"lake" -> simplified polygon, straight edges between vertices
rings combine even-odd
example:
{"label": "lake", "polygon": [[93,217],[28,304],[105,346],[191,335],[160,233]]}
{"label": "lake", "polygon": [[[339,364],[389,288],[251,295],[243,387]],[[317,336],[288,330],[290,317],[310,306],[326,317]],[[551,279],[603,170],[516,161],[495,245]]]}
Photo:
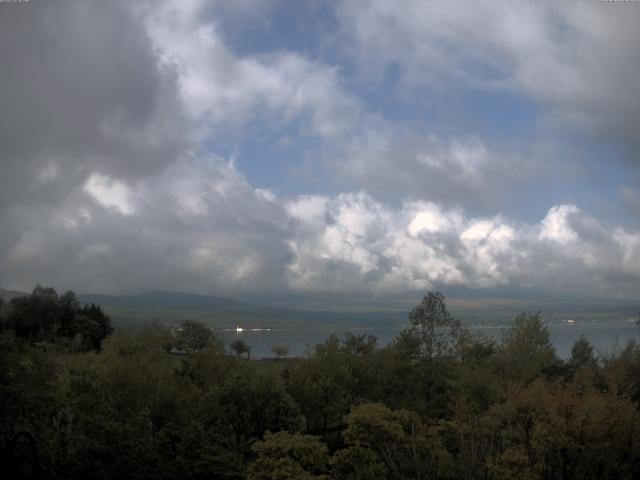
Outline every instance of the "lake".
{"label": "lake", "polygon": [[[330,334],[335,333],[341,337],[348,332],[355,334],[368,333],[377,336],[379,345],[385,345],[399,333],[399,328],[366,328],[326,329],[318,328],[296,329],[292,328],[251,330],[247,328],[241,332],[233,330],[227,330],[222,333],[227,344],[240,337],[246,344],[252,347],[252,354],[253,358],[264,357],[272,357],[271,348],[275,345],[286,345],[289,349],[289,356],[299,356],[304,354],[306,350],[316,344],[324,341]],[[622,349],[631,338],[639,339],[639,330],[637,326],[630,322],[608,323],[596,323],[569,325],[548,325],[552,341],[560,358],[566,358],[570,357],[572,347],[574,342],[583,336],[587,339],[599,354],[608,354]],[[472,331],[478,331],[499,341],[504,327],[472,327]]]}

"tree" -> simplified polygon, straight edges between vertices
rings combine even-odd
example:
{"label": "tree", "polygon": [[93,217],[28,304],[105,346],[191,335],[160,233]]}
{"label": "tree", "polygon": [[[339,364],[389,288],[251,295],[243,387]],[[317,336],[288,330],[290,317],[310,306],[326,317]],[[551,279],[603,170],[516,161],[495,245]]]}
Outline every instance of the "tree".
{"label": "tree", "polygon": [[534,314],[524,313],[517,315],[512,326],[503,333],[502,345],[498,353],[499,369],[509,379],[515,381],[529,382],[538,375],[546,368],[554,364],[557,360],[554,347],[551,342],[549,332],[542,319],[540,312]]}
{"label": "tree", "polygon": [[110,318],[103,311],[100,306],[91,303],[90,305],[86,305],[78,312],[87,316],[95,321],[99,326],[101,332],[102,338],[104,338],[111,334],[113,331]]}
{"label": "tree", "polygon": [[525,386],[518,386],[509,390],[505,403],[493,407],[487,414],[487,425],[493,429],[493,452],[486,458],[490,478],[533,478],[566,479],[570,478],[599,479],[637,478],[640,470],[640,439],[638,435],[640,416],[635,405],[626,397],[578,384],[561,385],[538,379]]}
{"label": "tree", "polygon": [[353,371],[346,355],[337,348],[333,337],[323,344],[318,344],[312,357],[307,359],[303,362],[294,364],[289,371],[288,389],[300,406],[307,420],[307,432],[324,433],[328,426],[340,421],[348,411],[353,399],[351,393],[354,384]]}
{"label": "tree", "polygon": [[597,366],[597,357],[595,356],[593,348],[585,337],[581,336],[574,344],[571,351],[570,365],[575,369],[582,368],[582,367],[593,368]]}
{"label": "tree", "polygon": [[[59,296],[58,302],[59,306],[59,310],[56,322],[56,335],[63,336],[72,337],[79,332],[74,331],[74,320],[80,311],[80,306],[77,297],[73,291],[68,291]],[[84,316],[88,317],[85,312],[81,312]]]}
{"label": "tree", "polygon": [[71,327],[70,325],[71,330],[74,334],[74,350],[79,351],[87,351],[93,349],[99,349],[102,336],[100,326],[96,321],[89,317],[81,314],[73,317]]}
{"label": "tree", "polygon": [[384,464],[373,450],[359,445],[353,445],[336,452],[332,460],[332,472],[335,479],[342,480],[361,480],[380,479],[385,478],[386,473],[386,469]]}
{"label": "tree", "polygon": [[271,351],[275,354],[277,359],[284,358],[288,357],[289,351],[289,347],[285,345],[276,345],[272,346]]}
{"label": "tree", "polygon": [[59,296],[53,288],[37,285],[30,296],[18,297],[11,299],[11,312],[6,326],[14,330],[17,337],[32,340],[54,341],[61,337],[74,340],[76,347],[84,350],[99,349],[101,341],[112,332],[110,318],[104,313],[100,307],[93,304],[81,308],[74,292],[69,291]]}
{"label": "tree", "polygon": [[239,357],[246,353],[249,358],[250,354],[250,348],[242,339],[238,338],[232,342],[230,346],[231,350]]}
{"label": "tree", "polygon": [[374,335],[368,334],[353,334],[349,332],[344,335],[342,342],[343,346],[350,354],[360,356],[369,355],[373,353],[377,347],[378,338]]}
{"label": "tree", "polygon": [[206,349],[215,337],[212,331],[202,323],[192,320],[185,320],[178,329],[176,339],[175,346],[180,349],[192,353]]}
{"label": "tree", "polygon": [[462,363],[471,366],[476,367],[481,365],[495,354],[496,350],[496,346],[494,340],[480,333],[473,333],[467,329],[463,329],[458,341],[457,349],[459,358]]}
{"label": "tree", "polygon": [[452,317],[447,310],[444,296],[438,292],[428,292],[417,306],[413,308],[409,314],[410,326],[401,333],[396,341],[398,347],[412,357],[430,360],[436,357],[453,355],[456,351],[457,342],[461,332],[461,326],[460,321]]}
{"label": "tree", "polygon": [[235,368],[209,397],[209,401],[214,401],[219,406],[211,411],[212,419],[216,419],[220,425],[220,430],[227,429],[228,436],[238,450],[243,450],[256,439],[261,437],[268,431],[291,431],[298,430],[301,426],[303,421],[298,406],[292,397],[285,389],[281,378],[266,370],[260,370],[255,368],[254,362],[236,362]]}
{"label": "tree", "polygon": [[[416,413],[405,410],[393,410],[381,404],[368,403],[354,407],[346,418],[348,426],[342,434],[352,457],[367,459],[368,464],[378,469],[384,465],[385,474],[381,478],[399,479],[412,478],[438,478],[450,464],[449,455],[438,437],[438,428],[424,425]],[[371,453],[363,453],[361,449],[367,450]]]}
{"label": "tree", "polygon": [[11,300],[12,309],[9,318],[8,324],[16,333],[17,337],[40,340],[53,335],[54,331],[54,326],[57,322],[60,308],[58,296],[54,288],[44,287],[37,285],[30,296],[16,297]]}
{"label": "tree", "polygon": [[329,479],[327,466],[329,462],[328,450],[326,445],[317,437],[308,435],[292,434],[284,432],[267,433],[263,441],[257,442],[252,449],[257,455],[257,459],[247,467],[247,480],[320,480]]}

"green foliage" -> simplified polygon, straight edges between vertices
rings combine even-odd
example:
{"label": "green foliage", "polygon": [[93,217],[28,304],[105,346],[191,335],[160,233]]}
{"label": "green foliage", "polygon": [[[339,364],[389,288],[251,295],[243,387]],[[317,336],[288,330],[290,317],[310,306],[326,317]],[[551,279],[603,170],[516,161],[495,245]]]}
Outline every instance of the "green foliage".
{"label": "green foliage", "polygon": [[512,326],[503,333],[502,345],[497,353],[498,367],[501,374],[511,381],[530,382],[547,368],[557,362],[555,350],[551,342],[549,332],[539,311],[535,314],[521,313],[516,317]]}
{"label": "green foliage", "polygon": [[325,444],[320,441],[319,437],[281,432],[276,433],[267,433],[263,441],[259,441],[252,447],[258,458],[247,467],[247,480],[287,480],[291,479],[310,480],[329,480],[328,474],[327,476],[329,459],[328,450]]}
{"label": "green foliage", "polygon": [[353,400],[352,387],[354,383],[351,366],[339,349],[339,345],[332,336],[325,344],[317,347],[314,355],[310,358],[293,366],[289,372],[288,388],[292,395],[300,406],[307,422],[307,431],[312,432],[322,433],[331,425],[341,421],[342,417],[347,413]]}
{"label": "green foliage", "polygon": [[236,338],[230,345],[231,350],[235,353],[238,358],[245,354],[249,357],[250,355],[251,347],[246,344],[241,338]]}
{"label": "green foliage", "polygon": [[332,470],[335,478],[339,480],[365,480],[381,478],[385,478],[386,473],[386,469],[385,465],[376,453],[369,448],[358,445],[353,445],[336,452],[332,460]]}
{"label": "green foliage", "polygon": [[403,410],[392,410],[382,404],[364,404],[354,408],[346,418],[348,426],[343,435],[350,450],[348,454],[354,458],[367,459],[376,470],[383,466],[384,478],[428,478],[440,476],[450,467],[450,456],[442,444],[438,435],[438,427],[425,425],[417,414]]}
{"label": "green foliage", "polygon": [[604,364],[605,366],[603,374],[607,379],[608,387],[614,391],[629,396],[640,408],[640,345],[633,338],[627,344],[623,350],[616,355],[612,355],[604,358]]}
{"label": "green foliage", "polygon": [[179,350],[192,353],[208,349],[212,349],[222,354],[224,342],[209,328],[202,323],[192,320],[184,320],[177,330],[173,346]]}
{"label": "green foliage", "polygon": [[241,448],[259,438],[267,431],[298,430],[302,423],[299,413],[298,405],[285,389],[281,379],[275,376],[269,371],[261,370],[257,371],[244,364],[238,364],[232,373],[228,376],[215,394],[209,397],[216,406],[223,422],[229,427],[229,433],[237,448]]}
{"label": "green foliage", "polygon": [[597,365],[597,359],[593,348],[585,337],[581,336],[574,344],[571,351],[571,357],[569,361],[570,365],[575,369],[584,368],[595,368]]}
{"label": "green foliage", "polygon": [[[426,295],[423,307],[412,312],[414,323],[391,345],[378,349],[375,338],[363,335],[330,336],[306,358],[277,362],[248,361],[224,353],[222,342],[200,323],[184,323],[181,331],[150,323],[137,330],[120,329],[106,338],[98,351],[91,339],[104,335],[109,325],[98,306],[80,307],[72,292],[61,295],[39,287],[32,296],[5,306],[3,329],[0,333],[0,446],[8,459],[22,456],[11,447],[18,431],[34,438],[38,461],[30,471],[45,472],[51,478],[214,479],[318,479],[356,480],[381,479],[634,479],[640,477],[640,347],[633,341],[620,351],[598,360],[585,338],[577,341],[567,363],[557,360],[540,315],[520,315],[498,344],[456,326],[438,293]],[[188,355],[171,355],[177,345]],[[55,348],[43,348],[43,342],[55,341]],[[6,328],[10,318],[18,330]]]}
{"label": "green foliage", "polygon": [[353,355],[361,356],[373,354],[377,348],[377,337],[370,334],[358,334],[346,333],[342,342],[345,349]]}
{"label": "green foliage", "polygon": [[[108,336],[112,331],[110,320],[100,307],[93,304],[81,308],[73,291],[69,291],[59,296],[54,289],[37,286],[29,296],[13,298],[10,303],[10,312],[6,321],[0,327],[13,330],[19,339],[33,342],[58,343],[62,346],[76,350],[86,351],[92,349],[99,349],[102,340]],[[59,339],[72,340],[66,342]]]}
{"label": "green foliage", "polygon": [[452,317],[447,309],[444,297],[440,292],[428,292],[420,303],[409,312],[410,327],[402,332],[398,338],[397,343],[398,348],[410,358],[415,359],[421,358],[430,360],[436,357],[454,355],[456,351],[456,345],[461,332],[461,326],[460,321]]}
{"label": "green foliage", "polygon": [[520,476],[526,478],[632,478],[638,471],[640,456],[640,415],[629,400],[597,391],[592,388],[585,390],[573,384],[563,387],[547,384],[540,379],[526,387],[512,390],[504,404],[496,405],[488,415],[492,424],[496,442],[494,451],[488,456],[487,465],[497,478]]}

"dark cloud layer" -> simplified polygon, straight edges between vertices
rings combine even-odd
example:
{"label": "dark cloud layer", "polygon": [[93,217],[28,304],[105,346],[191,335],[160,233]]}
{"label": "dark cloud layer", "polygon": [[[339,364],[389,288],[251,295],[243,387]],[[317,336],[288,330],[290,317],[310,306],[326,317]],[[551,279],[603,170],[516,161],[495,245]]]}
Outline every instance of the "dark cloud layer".
{"label": "dark cloud layer", "polygon": [[182,146],[181,112],[176,99],[174,73],[161,69],[146,33],[126,2],[89,2],[67,0],[56,2],[35,1],[23,4],[3,4],[0,19],[0,63],[5,67],[0,78],[0,157],[2,161],[0,180],[0,221],[4,227],[0,239],[0,249],[6,251],[30,227],[51,218],[54,211],[83,186],[89,176],[97,171],[129,180],[157,171],[175,160]]}
{"label": "dark cloud layer", "polygon": [[0,111],[0,145],[4,167],[12,174],[2,186],[3,203],[37,187],[51,183],[59,185],[58,192],[68,191],[95,170],[117,177],[131,178],[155,171],[174,160],[182,143],[180,110],[175,98],[175,81],[173,73],[160,68],[150,41],[127,2],[89,2],[66,0],[54,2],[35,1],[25,5],[3,5],[0,20],[0,60],[5,67],[0,78]]}

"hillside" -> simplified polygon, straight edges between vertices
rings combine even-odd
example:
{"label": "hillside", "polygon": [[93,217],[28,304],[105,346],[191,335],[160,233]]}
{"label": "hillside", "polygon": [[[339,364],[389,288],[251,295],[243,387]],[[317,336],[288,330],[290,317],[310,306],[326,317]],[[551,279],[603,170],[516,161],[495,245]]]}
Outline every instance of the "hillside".
{"label": "hillside", "polygon": [[307,326],[312,324],[316,327],[332,328],[336,326],[355,325],[377,326],[401,324],[406,317],[406,310],[391,312],[368,311],[364,312],[307,310],[302,308],[293,309],[252,304],[220,297],[168,291],[152,291],[142,294],[126,295],[84,294],[78,296],[82,303],[95,303],[101,305],[117,324],[130,323],[143,320],[177,321],[189,318],[196,319],[223,327],[232,327],[238,324],[250,327],[280,327]]}
{"label": "hillside", "polygon": [[9,290],[1,289],[0,287],[0,296],[3,300],[8,301],[16,297],[25,296],[29,294],[22,292],[13,290]]}
{"label": "hillside", "polygon": [[[169,291],[150,291],[145,293],[128,295],[114,295],[97,293],[77,295],[81,303],[95,303],[102,306],[112,318],[115,325],[135,325],[142,321],[155,320],[172,322],[189,318],[196,319],[221,327],[232,327],[238,324],[248,327],[284,327],[311,326],[315,328],[354,327],[396,327],[406,322],[408,310],[420,300],[420,294],[416,293],[411,298],[391,299],[353,299],[342,296],[327,296],[320,298],[297,296],[282,297],[275,300],[258,296],[255,303],[215,296]],[[557,322],[568,318],[597,321],[620,320],[637,315],[640,303],[624,300],[555,293],[539,290],[521,289],[490,290],[442,287],[451,313],[467,323],[478,324],[508,324],[518,312],[541,310],[546,321]],[[26,293],[12,290],[0,289],[0,296],[6,301]]]}

